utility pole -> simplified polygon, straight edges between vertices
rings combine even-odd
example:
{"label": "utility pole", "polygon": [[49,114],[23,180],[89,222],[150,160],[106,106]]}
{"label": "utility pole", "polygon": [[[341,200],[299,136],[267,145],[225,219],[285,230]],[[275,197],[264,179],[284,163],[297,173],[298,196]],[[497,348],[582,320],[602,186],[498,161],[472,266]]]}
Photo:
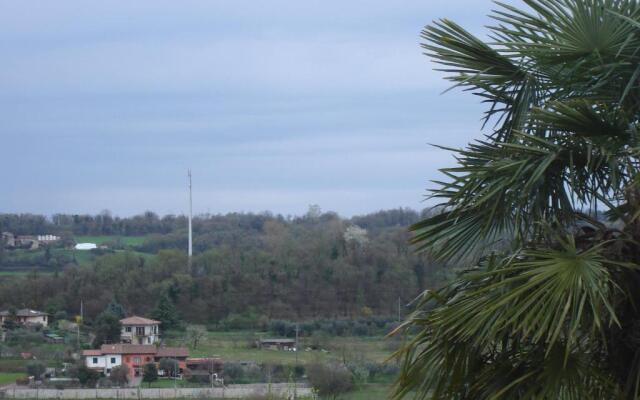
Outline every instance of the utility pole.
{"label": "utility pole", "polygon": [[189,205],[188,228],[188,251],[189,263],[191,263],[192,251],[192,176],[190,168],[188,171],[188,177],[189,199]]}
{"label": "utility pole", "polygon": [[299,347],[298,343],[299,335],[299,325],[300,324],[296,323],[296,332],[295,347],[296,365],[297,367],[298,363],[298,353]]}
{"label": "utility pole", "polygon": [[78,321],[76,321],[77,323],[77,347],[80,348],[80,325],[82,324],[83,318],[83,302],[81,298],[80,303],[80,317]]}
{"label": "utility pole", "polygon": [[214,387],[214,378],[213,380],[214,373],[213,362],[213,358],[211,357],[209,358],[210,370],[210,381],[211,389],[215,388]]}

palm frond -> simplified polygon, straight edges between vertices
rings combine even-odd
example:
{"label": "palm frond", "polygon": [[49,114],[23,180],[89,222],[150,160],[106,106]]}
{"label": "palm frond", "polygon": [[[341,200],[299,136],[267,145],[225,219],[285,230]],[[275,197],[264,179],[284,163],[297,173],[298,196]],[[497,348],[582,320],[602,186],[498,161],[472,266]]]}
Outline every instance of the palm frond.
{"label": "palm frond", "polygon": [[[605,334],[607,327],[619,324],[612,300],[621,289],[613,278],[613,271],[634,267],[603,258],[600,247],[580,252],[570,238],[558,249],[527,249],[506,258],[490,257],[475,270],[463,274],[460,279],[438,293],[440,300],[431,311],[426,311],[436,295],[427,295],[422,299],[415,312],[405,324],[405,328],[422,328],[412,341],[396,354],[405,361],[397,395],[401,396],[415,389],[420,393],[432,393],[434,398],[568,398],[611,398],[594,396],[605,391],[610,395],[617,390],[610,377],[600,371],[600,365],[582,354],[596,350],[589,348]],[[581,381],[575,386],[573,380]]]}

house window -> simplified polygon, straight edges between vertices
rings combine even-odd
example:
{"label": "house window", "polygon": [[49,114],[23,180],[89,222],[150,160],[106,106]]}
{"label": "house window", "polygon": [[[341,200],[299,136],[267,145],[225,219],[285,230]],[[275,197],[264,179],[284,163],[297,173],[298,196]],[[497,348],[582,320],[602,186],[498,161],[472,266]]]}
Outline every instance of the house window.
{"label": "house window", "polygon": [[152,360],[151,359],[150,357],[146,357],[146,360],[147,362]]}
{"label": "house window", "polygon": [[129,334],[132,330],[133,329],[129,326],[125,327],[125,332],[129,332]]}
{"label": "house window", "polygon": [[157,326],[153,326],[153,333],[156,334],[157,334]]}
{"label": "house window", "polygon": [[139,357],[134,357],[134,363],[136,364],[140,364],[141,362],[141,358]]}
{"label": "house window", "polygon": [[115,357],[111,357],[111,364],[115,364],[116,363],[116,359]]}
{"label": "house window", "polygon": [[125,362],[128,363],[130,362],[130,357],[126,356],[128,357],[125,357]]}
{"label": "house window", "polygon": [[136,335],[141,336],[145,334],[145,330],[144,327],[136,327]]}
{"label": "house window", "polygon": [[151,344],[149,343],[151,343],[151,339],[149,336],[147,339],[147,343]]}
{"label": "house window", "polygon": [[98,359],[99,358],[95,357],[93,359],[93,364],[97,364],[98,363]]}

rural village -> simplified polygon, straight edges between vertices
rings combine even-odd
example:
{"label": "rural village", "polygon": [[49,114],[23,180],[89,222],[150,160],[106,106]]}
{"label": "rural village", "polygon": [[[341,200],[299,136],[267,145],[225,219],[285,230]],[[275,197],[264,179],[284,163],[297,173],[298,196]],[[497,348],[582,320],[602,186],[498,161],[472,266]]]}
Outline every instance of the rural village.
{"label": "rural village", "polygon": [[[174,289],[178,272],[195,279],[197,270],[210,254],[200,247],[192,259],[156,235],[83,235],[71,230],[44,225],[39,230],[28,222],[31,217],[26,215],[12,223],[5,221],[2,235],[0,258],[0,273],[5,276],[5,285],[15,282],[16,294],[4,301],[18,306],[0,311],[2,341],[0,345],[0,393],[16,398],[32,396],[37,391],[39,397],[85,396],[88,390],[97,390],[90,396],[139,398],[146,396],[215,397],[235,395],[242,397],[271,393],[287,396],[294,391],[299,398],[314,393],[382,393],[387,391],[399,368],[396,361],[387,362],[388,354],[399,346],[399,338],[384,338],[400,320],[400,299],[394,296],[391,303],[381,302],[394,314],[381,317],[364,304],[354,308],[354,315],[295,318],[292,313],[253,312],[251,306],[217,316],[202,317],[213,308],[193,308],[197,304],[179,302],[173,291],[188,293],[185,289]],[[50,278],[55,286],[74,274],[81,282],[76,300],[62,298],[38,301],[17,288],[27,283]],[[367,230],[349,224],[340,235],[345,255],[363,253],[369,241]],[[139,284],[120,295],[119,276],[137,274]],[[125,297],[145,290],[144,286],[155,279],[165,279],[164,285],[133,301]],[[306,225],[322,216],[312,207],[309,216],[299,222]],[[101,282],[93,291],[81,290],[91,281]],[[173,221],[178,229],[192,218]],[[226,306],[229,296],[221,298],[215,307]],[[195,220],[197,229],[207,221],[198,216]],[[151,214],[145,214],[143,221],[159,221]],[[402,221],[405,211],[390,214]],[[179,240],[191,232],[183,230],[175,237]],[[87,272],[105,277],[82,278]],[[104,288],[108,288],[107,297],[97,294]],[[29,292],[48,291],[47,285]],[[195,244],[201,247],[202,232]],[[235,221],[228,229],[238,230]],[[157,276],[166,269],[166,277]]]}
{"label": "rural village", "polygon": [[0,0],[0,147],[2,156],[0,210],[0,399],[51,400],[233,399],[266,400],[640,400],[640,0],[427,0],[389,1],[69,0],[41,1]]}
{"label": "rural village", "polygon": [[[70,393],[73,388],[111,389],[108,393],[113,393],[114,388],[143,388],[148,387],[171,388],[220,388],[229,390],[229,386],[225,385],[223,372],[224,362],[220,356],[205,356],[191,357],[188,346],[169,346],[164,344],[161,331],[161,321],[133,315],[119,320],[119,342],[104,343],[97,347],[69,353],[65,361],[54,367],[49,367],[52,360],[41,360],[33,352],[20,352],[20,358],[24,360],[28,374],[10,383],[6,382],[0,386],[0,393],[15,397],[26,396],[33,389],[39,390],[40,397],[46,396],[46,388],[55,389],[49,393],[59,397],[62,389]],[[0,311],[0,320],[3,342],[10,341],[14,332],[29,332],[40,336],[47,343],[61,345],[74,338],[73,329],[77,330],[75,340],[81,340],[79,324],[66,321],[54,321],[58,328],[52,329],[50,315],[46,312],[30,309]],[[294,339],[259,339],[255,344],[257,348],[274,351],[297,351]],[[242,389],[242,385],[236,385],[236,393],[262,393],[266,388],[255,384],[247,389]],[[272,389],[278,393],[289,390],[289,385],[279,387],[277,383]],[[141,396],[140,392],[122,392],[119,396],[126,397],[127,393],[135,398]],[[299,393],[305,393],[306,384],[295,385]],[[94,332],[89,339],[94,338],[102,332]],[[171,385],[155,385],[163,381]],[[186,397],[191,397],[189,392],[185,392]],[[10,353],[3,356],[13,357]]]}

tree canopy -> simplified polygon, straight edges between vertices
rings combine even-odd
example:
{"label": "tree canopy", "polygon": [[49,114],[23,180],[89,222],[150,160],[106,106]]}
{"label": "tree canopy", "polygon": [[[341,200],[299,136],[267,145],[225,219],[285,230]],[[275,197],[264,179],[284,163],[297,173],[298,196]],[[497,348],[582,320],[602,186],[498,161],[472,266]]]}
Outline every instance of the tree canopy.
{"label": "tree canopy", "polygon": [[144,365],[142,382],[147,382],[150,386],[152,382],[156,381],[158,378],[158,371],[155,363],[148,363]]}
{"label": "tree canopy", "polygon": [[[231,325],[244,320],[243,328],[257,328],[272,319],[358,318],[371,315],[397,318],[398,296],[404,305],[423,290],[440,286],[450,274],[428,254],[416,254],[409,248],[407,226],[418,221],[423,214],[407,209],[395,209],[347,218],[328,212],[320,213],[316,210],[304,216],[287,218],[268,214],[236,214],[200,216],[194,220],[194,254],[190,269],[186,254],[186,225],[165,234],[149,234],[123,251],[100,250],[104,255],[57,248],[52,254],[78,254],[78,262],[63,263],[58,274],[47,274],[51,267],[43,267],[36,273],[5,276],[0,281],[0,309],[27,307],[77,316],[82,301],[84,316],[88,325],[113,302],[113,313],[150,316],[162,297],[166,295],[180,318],[189,323]],[[12,223],[5,226],[0,214],[0,230],[20,229],[32,234],[30,218],[4,215]],[[9,250],[11,254],[24,254],[29,265],[34,265],[32,258],[37,252]],[[144,219],[127,218],[128,225]]]}
{"label": "tree canopy", "polygon": [[520,8],[500,3],[493,13],[488,42],[481,40],[450,20],[439,20],[423,30],[424,47],[456,86],[476,95],[487,105],[484,122],[491,128],[485,138],[455,150],[457,166],[442,170],[446,178],[436,184],[431,197],[440,200],[441,212],[414,225],[413,243],[434,255],[466,269],[457,279],[440,290],[424,292],[417,300],[415,310],[400,329],[412,338],[396,353],[404,362],[396,393],[397,398],[415,392],[419,398],[450,399],[636,399],[640,394],[639,301],[640,197],[637,132],[640,107],[640,4],[630,0],[524,0]]}
{"label": "tree canopy", "polygon": [[118,343],[120,340],[122,326],[120,322],[120,317],[112,312],[111,309],[108,308],[96,317],[93,325],[93,329],[95,336],[92,344],[94,348],[106,343]]}

